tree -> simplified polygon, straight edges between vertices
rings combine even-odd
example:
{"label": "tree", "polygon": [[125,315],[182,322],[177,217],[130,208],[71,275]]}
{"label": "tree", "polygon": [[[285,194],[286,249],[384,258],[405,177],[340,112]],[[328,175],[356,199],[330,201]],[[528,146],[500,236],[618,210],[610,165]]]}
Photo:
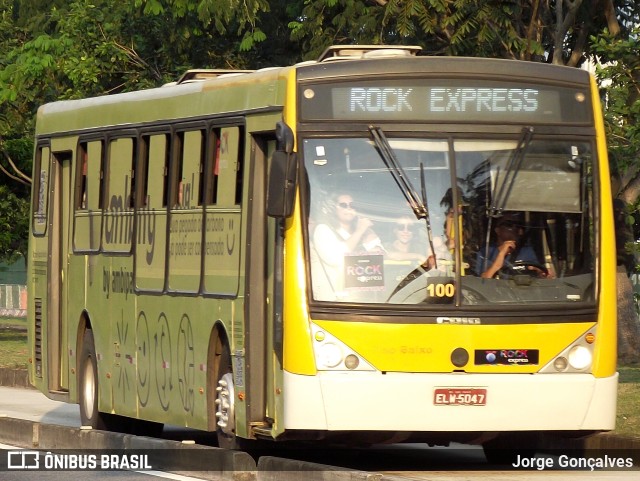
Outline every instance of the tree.
{"label": "tree", "polygon": [[309,0],[305,5],[300,16],[290,23],[294,38],[302,41],[308,57],[314,57],[331,43],[419,44],[431,55],[459,55],[512,58],[550,62],[574,66],[581,64],[588,53],[590,35],[608,25],[612,31],[618,27],[617,15],[627,0],[564,0],[553,2],[537,0],[525,0],[517,2],[473,0]]}
{"label": "tree", "polygon": [[[601,65],[597,71],[606,105],[604,110],[611,168],[613,174],[612,185],[614,194],[626,208],[622,215],[627,224],[619,227],[617,234],[620,239],[627,230],[633,229],[633,235],[620,248],[638,257],[639,249],[634,240],[640,237],[640,224],[636,221],[640,216],[640,61],[638,55],[640,48],[640,26],[636,23],[626,38],[620,35],[614,35],[606,30],[599,35],[592,37],[593,52],[600,59]],[[640,362],[640,325],[637,312],[638,294],[634,294],[632,286],[627,276],[618,274],[619,359],[623,362]]]}
{"label": "tree", "polygon": [[[640,27],[636,26],[627,38],[616,37],[607,31],[592,37],[594,54],[600,59],[600,66],[597,71],[606,104],[604,111],[606,122],[608,145],[614,180],[615,193],[627,203],[635,207],[632,211],[638,212],[640,197],[640,127],[640,58],[637,54],[640,50]],[[640,238],[640,231],[636,230],[634,238]]]}
{"label": "tree", "polygon": [[[119,2],[76,0],[0,0],[0,187],[5,187],[0,195],[7,196],[7,202],[21,202],[22,206],[13,210],[28,217],[28,203],[35,114],[39,105],[57,100],[102,95],[157,86],[175,79],[189,67],[246,68],[252,56],[241,53],[243,38],[239,32],[253,21],[251,16],[227,15],[233,10],[231,2],[222,10],[223,15],[213,16],[215,2],[192,2],[184,0],[170,0],[164,2],[169,9],[158,9],[158,1]],[[28,222],[17,222],[7,210],[0,209],[0,225],[13,225],[4,235],[0,235],[0,259],[11,254],[18,246],[26,246]],[[234,22],[236,30],[228,36],[207,27],[214,23],[223,30],[226,22]],[[265,2],[258,2],[256,9],[264,8]],[[251,38],[260,39],[256,30]]]}
{"label": "tree", "polygon": [[28,232],[29,206],[28,202],[24,199],[18,197],[5,186],[0,184],[0,208],[3,214],[0,218],[0,258],[8,262],[14,262],[20,255],[26,258],[28,242],[28,237],[22,236],[18,237],[13,234],[17,231],[20,232]]}

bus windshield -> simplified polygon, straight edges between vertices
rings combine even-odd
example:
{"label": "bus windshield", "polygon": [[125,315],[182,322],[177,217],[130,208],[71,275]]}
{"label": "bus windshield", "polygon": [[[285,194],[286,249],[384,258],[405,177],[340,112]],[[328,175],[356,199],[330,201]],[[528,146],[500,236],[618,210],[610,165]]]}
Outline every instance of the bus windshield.
{"label": "bus windshield", "polygon": [[[302,140],[309,209],[307,219],[311,290],[315,301],[351,303],[421,305],[508,305],[525,307],[531,304],[592,304],[594,300],[594,233],[591,208],[592,145],[589,141],[542,139],[525,128],[521,136],[488,139],[385,137],[384,144],[369,136]],[[398,165],[394,171],[382,150],[385,144]],[[420,210],[410,202],[406,185],[419,197]]]}

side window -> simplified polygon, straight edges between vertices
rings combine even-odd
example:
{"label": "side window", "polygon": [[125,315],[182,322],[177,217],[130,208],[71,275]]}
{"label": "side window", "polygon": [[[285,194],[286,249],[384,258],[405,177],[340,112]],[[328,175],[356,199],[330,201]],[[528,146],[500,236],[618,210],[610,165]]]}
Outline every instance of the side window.
{"label": "side window", "polygon": [[179,208],[190,208],[201,204],[201,197],[200,193],[202,180],[201,176],[204,157],[204,132],[199,130],[194,131],[180,132],[176,134],[175,157],[173,165],[174,173],[174,180],[173,199],[172,206]]}
{"label": "side window", "polygon": [[100,244],[101,230],[100,232],[102,214],[101,207],[101,183],[103,159],[103,142],[97,139],[96,141],[80,142],[77,153],[74,202],[75,208],[74,241],[74,250],[79,251],[98,251]]}
{"label": "side window", "polygon": [[79,144],[76,164],[75,199],[75,210],[87,210],[87,184],[88,162],[88,150],[86,141]]}
{"label": "side window", "polygon": [[32,230],[34,235],[42,235],[46,234],[48,206],[49,174],[50,170],[50,158],[51,154],[49,146],[42,146],[37,149],[35,162],[37,167],[34,170],[33,205],[32,210],[33,214],[32,225]]}
{"label": "side window", "polygon": [[216,129],[214,136],[216,142],[213,149],[214,153],[212,173],[213,177],[211,197],[211,203],[218,206],[225,207],[240,206],[242,199],[242,178],[243,170],[242,147],[240,141],[242,136],[240,127],[235,126]]}
{"label": "side window", "polygon": [[168,287],[171,291],[192,292],[197,292],[200,287],[202,226],[202,209],[197,209],[200,199],[200,178],[204,157],[204,130],[179,131],[174,137],[175,143],[173,148],[174,156],[172,160],[172,208],[170,216]]}
{"label": "side window", "polygon": [[167,198],[168,176],[169,148],[170,143],[168,134],[161,133],[142,136],[141,153],[137,181],[139,185],[135,244],[135,277],[136,287],[142,290],[159,292],[164,288],[165,280],[165,246],[167,223]]}
{"label": "side window", "polygon": [[203,289],[208,294],[218,296],[237,296],[240,282],[241,236],[242,214],[241,207],[243,192],[243,149],[244,133],[239,125],[214,129],[210,133],[210,158],[207,167],[208,173],[206,203],[204,229],[204,241],[201,251],[204,258]]}
{"label": "side window", "polygon": [[169,134],[158,134],[143,137],[145,148],[140,171],[141,179],[138,181],[142,183],[140,206],[145,208],[158,210],[163,209],[167,206],[168,194]]}
{"label": "side window", "polygon": [[104,233],[103,246],[105,251],[118,252],[130,252],[133,221],[134,176],[135,150],[136,144],[134,138],[118,138],[109,142],[106,182],[107,192],[104,209]]}

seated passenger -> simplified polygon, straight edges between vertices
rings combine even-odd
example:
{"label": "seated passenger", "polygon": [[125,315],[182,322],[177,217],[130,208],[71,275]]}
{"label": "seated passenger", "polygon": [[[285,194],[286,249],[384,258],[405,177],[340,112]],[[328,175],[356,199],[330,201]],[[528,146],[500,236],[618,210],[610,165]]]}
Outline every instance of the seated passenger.
{"label": "seated passenger", "polygon": [[[420,265],[424,270],[431,271],[432,275],[451,275],[451,256],[446,244],[446,240],[439,236],[433,237],[433,247],[435,254],[431,251],[426,232],[423,227],[423,235],[420,235],[420,223],[407,216],[403,216],[394,224],[394,239],[388,246],[386,250],[387,254],[387,259],[402,261],[416,261],[411,264]],[[432,270],[437,267],[435,271]]]}
{"label": "seated passenger", "polygon": [[388,258],[394,260],[418,261],[421,265],[425,266],[430,262],[433,267],[433,256],[427,257],[425,249],[421,249],[416,245],[415,238],[416,223],[408,217],[402,217],[395,223],[393,231],[394,233],[394,239],[387,248]]}
{"label": "seated passenger", "polygon": [[311,259],[312,265],[314,298],[321,300],[332,300],[345,296],[345,281],[344,277],[345,257],[349,256],[367,254],[383,254],[384,250],[381,240],[373,230],[373,222],[367,217],[357,214],[352,196],[344,192],[332,197],[323,212],[325,219],[321,220],[313,229]]}

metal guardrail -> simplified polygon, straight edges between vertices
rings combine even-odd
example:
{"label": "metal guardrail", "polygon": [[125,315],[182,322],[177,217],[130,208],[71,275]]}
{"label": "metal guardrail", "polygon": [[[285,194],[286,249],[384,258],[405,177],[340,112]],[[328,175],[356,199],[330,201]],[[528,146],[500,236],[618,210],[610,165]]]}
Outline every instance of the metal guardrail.
{"label": "metal guardrail", "polygon": [[26,318],[27,312],[27,290],[25,285],[9,284],[0,284],[0,317]]}

